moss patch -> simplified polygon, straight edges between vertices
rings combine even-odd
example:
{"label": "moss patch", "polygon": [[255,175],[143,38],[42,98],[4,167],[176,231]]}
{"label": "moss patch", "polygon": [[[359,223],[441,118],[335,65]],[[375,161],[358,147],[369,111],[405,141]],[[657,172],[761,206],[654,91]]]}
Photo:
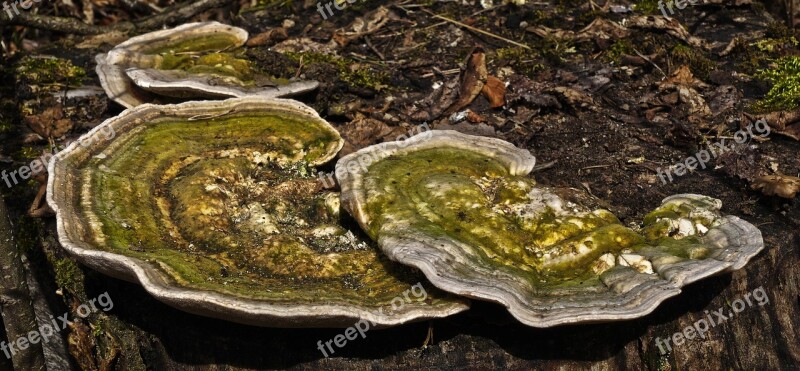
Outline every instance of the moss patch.
{"label": "moss patch", "polygon": [[387,87],[388,73],[376,70],[373,66],[362,64],[352,60],[321,53],[308,52],[302,53],[285,53],[288,57],[297,62],[301,62],[305,64],[322,63],[334,65],[338,71],[340,80],[353,87],[367,88],[381,91]]}
{"label": "moss patch", "polygon": [[797,108],[800,100],[800,57],[794,56],[786,56],[773,61],[773,65],[767,68],[759,69],[755,75],[756,78],[765,80],[773,84],[771,89],[764,98],[755,103],[752,108],[757,111],[766,112],[780,110],[788,110]]}

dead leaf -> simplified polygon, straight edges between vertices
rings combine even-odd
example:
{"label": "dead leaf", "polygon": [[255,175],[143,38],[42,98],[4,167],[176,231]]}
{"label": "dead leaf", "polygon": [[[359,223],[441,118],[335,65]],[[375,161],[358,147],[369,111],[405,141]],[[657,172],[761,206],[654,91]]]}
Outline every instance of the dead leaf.
{"label": "dead leaf", "polygon": [[338,47],[336,43],[332,40],[326,44],[319,43],[309,38],[292,38],[279,43],[270,48],[270,50],[281,53],[304,53],[311,52],[332,55],[337,55],[336,51]]}
{"label": "dead leaf", "polygon": [[472,123],[480,123],[485,122],[487,121],[486,117],[483,116],[471,110],[467,110],[466,120]]}
{"label": "dead leaf", "polygon": [[73,124],[71,120],[64,118],[64,114],[62,106],[58,105],[57,106],[46,108],[40,114],[25,116],[24,119],[25,123],[36,133],[46,138],[49,137],[57,138],[63,136],[73,128]]}
{"label": "dead leaf", "polygon": [[624,38],[630,35],[630,31],[618,23],[602,18],[596,18],[592,23],[577,32],[567,30],[553,29],[543,26],[533,26],[526,28],[526,31],[533,33],[544,38],[550,38],[560,40],[569,40],[578,41],[599,39],[602,40],[615,40]]}
{"label": "dead leaf", "polygon": [[416,121],[433,121],[444,114],[449,115],[461,110],[470,104],[481,92],[486,82],[488,75],[485,58],[485,54],[481,48],[475,48],[467,59],[466,65],[458,79],[453,78],[434,91],[421,102],[408,106],[404,112],[412,119]]}
{"label": "dead leaf", "polygon": [[687,65],[683,65],[670,75],[670,77],[660,83],[659,88],[661,91],[673,88],[677,86],[683,86],[698,89],[704,89],[709,87],[709,85],[700,80],[695,78],[691,70]]}
{"label": "dead leaf", "polygon": [[792,199],[800,192],[800,178],[791,176],[781,175],[768,175],[757,179],[751,186],[754,190],[759,190],[766,195],[770,196],[775,195],[783,198]]}
{"label": "dead leaf", "polygon": [[548,89],[544,92],[551,93],[555,93],[565,99],[567,103],[576,108],[588,108],[594,110],[596,106],[592,98],[588,95],[584,93],[574,89],[566,87],[557,87],[550,89]]}
{"label": "dead leaf", "polygon": [[683,41],[692,46],[705,49],[709,48],[706,41],[697,37],[691,35],[678,20],[669,18],[662,16],[651,15],[647,16],[634,16],[627,19],[623,22],[623,26],[630,28],[637,28],[641,29],[662,31],[678,39]]}
{"label": "dead leaf", "polygon": [[343,156],[373,144],[377,143],[379,139],[389,135],[393,129],[381,121],[369,118],[358,112],[354,119],[339,129],[342,137],[345,141],[345,144],[339,155]]}
{"label": "dead leaf", "polygon": [[450,107],[458,97],[458,89],[459,83],[457,79],[452,79],[436,89],[427,97],[418,103],[408,106],[404,111],[412,120],[419,121],[430,121],[434,120],[442,115],[446,109]]}
{"label": "dead leaf", "polygon": [[780,111],[772,112],[762,116],[762,117],[772,129],[781,134],[796,140],[800,140],[800,109],[796,110],[790,111]]}
{"label": "dead leaf", "polygon": [[469,56],[466,63],[466,68],[462,71],[458,99],[455,104],[445,111],[447,115],[459,111],[469,105],[482,91],[488,77],[488,73],[486,65],[485,54],[481,47],[476,47]]}
{"label": "dead leaf", "polygon": [[350,42],[366,35],[372,34],[377,31],[385,25],[391,20],[398,19],[397,15],[383,5],[355,20],[348,26],[335,32],[333,38],[341,47],[345,46]]}
{"label": "dead leaf", "polygon": [[274,28],[264,32],[258,34],[248,39],[246,45],[250,47],[267,45],[271,45],[288,39],[288,34],[285,28],[280,27],[278,28]]}
{"label": "dead leaf", "polygon": [[489,100],[491,108],[497,108],[505,106],[505,99],[506,87],[504,82],[493,76],[489,76],[481,92],[485,97]]}

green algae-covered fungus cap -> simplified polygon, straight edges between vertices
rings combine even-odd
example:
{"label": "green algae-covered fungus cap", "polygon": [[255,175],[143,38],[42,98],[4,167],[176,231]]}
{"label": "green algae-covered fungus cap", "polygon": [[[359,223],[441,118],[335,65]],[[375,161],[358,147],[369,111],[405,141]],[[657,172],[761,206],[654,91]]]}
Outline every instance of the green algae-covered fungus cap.
{"label": "green algae-covered fungus cap", "polygon": [[189,312],[248,324],[281,327],[350,326],[361,318],[379,326],[389,326],[422,319],[443,317],[465,310],[468,302],[432,287],[417,270],[387,260],[353,222],[341,219],[339,194],[325,188],[315,167],[333,159],[344,144],[338,132],[312,109],[296,101],[251,97],[217,101],[188,102],[176,105],[141,105],[105,122],[56,156],[49,164],[48,202],[56,213],[60,244],[81,262],[105,274],[142,284],[155,298]]}
{"label": "green algae-covered fungus cap", "polygon": [[643,225],[634,229],[625,226],[607,210],[591,210],[581,205],[577,191],[541,187],[527,176],[534,166],[534,157],[527,151],[499,139],[471,136],[452,131],[429,131],[400,142],[384,143],[366,148],[342,158],[337,164],[337,175],[341,184],[343,205],[391,259],[420,269],[432,283],[443,290],[468,297],[501,303],[522,323],[536,327],[548,327],[562,324],[629,319],[645,315],[666,299],[679,293],[682,286],[711,275],[740,268],[764,247],[761,232],[751,224],[734,216],[720,216],[721,201],[698,195],[678,195],[665,199],[660,207],[645,218]]}
{"label": "green algae-covered fungus cap", "polygon": [[157,100],[159,96],[170,97],[161,99],[188,98],[226,98],[256,95],[268,98],[286,97],[314,90],[319,84],[314,81],[273,81],[270,77],[260,73],[258,67],[243,54],[243,47],[248,38],[248,33],[243,29],[215,22],[188,23],[171,29],[157,31],[134,37],[118,45],[107,53],[96,55],[97,71],[101,84],[111,98],[128,108]]}

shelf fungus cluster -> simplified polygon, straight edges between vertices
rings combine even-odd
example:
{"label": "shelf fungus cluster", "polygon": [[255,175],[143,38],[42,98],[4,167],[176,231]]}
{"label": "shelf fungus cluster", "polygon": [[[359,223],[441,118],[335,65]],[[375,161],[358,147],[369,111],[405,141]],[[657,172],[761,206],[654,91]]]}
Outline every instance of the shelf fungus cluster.
{"label": "shelf fungus cluster", "polygon": [[118,45],[107,53],[96,55],[97,71],[102,86],[111,98],[128,109],[144,103],[158,102],[162,103],[189,98],[225,98],[255,95],[270,98],[288,97],[316,89],[319,83],[311,81],[283,81],[274,79],[258,69],[257,65],[249,60],[245,54],[243,46],[249,37],[245,30],[216,22],[203,22],[186,24],[175,28],[153,32],[132,38]]}
{"label": "shelf fungus cluster", "polygon": [[575,191],[541,187],[526,175],[533,170],[535,159],[529,152],[497,139],[471,136],[451,131],[436,131],[416,136],[402,142],[392,142],[366,148],[343,158],[337,164],[343,205],[392,260],[420,269],[432,283],[443,290],[467,297],[501,303],[521,322],[534,327],[547,327],[561,324],[629,319],[645,315],[667,298],[678,294],[682,286],[711,275],[740,268],[764,247],[761,232],[752,225],[734,216],[720,216],[721,201],[703,196],[686,194],[669,197],[635,229],[626,227],[607,210],[591,210],[571,200],[579,199]]}
{"label": "shelf fungus cluster", "polygon": [[[720,214],[721,201],[703,196],[686,194],[669,197],[638,226],[625,226],[610,211],[588,208],[587,196],[577,191],[539,186],[529,175],[536,161],[528,151],[498,139],[472,136],[450,131],[428,131],[403,141],[382,143],[345,156],[335,165],[341,192],[328,188],[318,176],[319,168],[335,159],[344,144],[341,135],[312,109],[297,101],[278,98],[315,89],[315,82],[274,82],[264,75],[242,50],[248,35],[244,30],[214,22],[189,24],[136,37],[97,57],[99,78],[110,97],[130,109],[98,126],[49,162],[48,203],[56,213],[60,243],[78,260],[104,274],[139,283],[157,299],[186,311],[248,324],[279,327],[349,326],[362,319],[381,327],[447,316],[467,310],[470,298],[502,303],[521,323],[536,327],[627,319],[644,316],[689,283],[711,275],[740,268],[764,247],[760,231],[748,222]],[[224,100],[195,100],[177,104],[152,104],[184,99],[228,97]]]}
{"label": "shelf fungus cluster", "polygon": [[249,97],[218,101],[189,102],[175,105],[141,105],[109,120],[87,135],[101,135],[99,130],[109,125],[117,135],[113,141],[93,140],[91,147],[74,144],[56,156],[49,166],[48,202],[57,213],[58,237],[65,248],[85,264],[104,273],[141,284],[156,298],[187,311],[251,324],[282,327],[348,326],[363,318],[381,327],[422,319],[443,317],[468,309],[467,301],[432,287],[417,270],[389,261],[353,222],[342,221],[339,194],[323,187],[314,168],[333,159],[344,144],[338,132],[311,109],[297,101]]}

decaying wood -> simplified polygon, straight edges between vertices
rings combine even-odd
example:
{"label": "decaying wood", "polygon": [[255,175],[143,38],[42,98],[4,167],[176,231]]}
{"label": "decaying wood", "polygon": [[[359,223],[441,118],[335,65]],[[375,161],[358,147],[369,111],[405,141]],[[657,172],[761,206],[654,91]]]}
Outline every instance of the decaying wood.
{"label": "decaying wood", "polygon": [[20,25],[34,28],[80,35],[94,35],[120,31],[127,32],[135,31],[142,32],[154,30],[165,25],[179,23],[207,10],[223,6],[230,2],[223,0],[201,0],[196,2],[188,1],[166,9],[161,13],[135,22],[125,21],[106,26],[101,26],[84,23],[78,19],[34,14],[30,12],[21,12],[10,19],[4,16],[0,18],[0,27],[8,25]]}
{"label": "decaying wood", "polygon": [[[4,201],[0,201],[0,278],[0,308],[6,332],[8,343],[14,343],[13,347],[16,352],[8,349],[11,354],[14,367],[19,370],[45,370],[44,354],[40,343],[28,345],[23,349],[16,345],[16,340],[27,336],[29,332],[37,328],[36,316],[27,283],[26,273],[20,260],[21,254],[17,245],[13,226],[7,211]],[[0,353],[0,357],[6,357],[5,353]]]}

